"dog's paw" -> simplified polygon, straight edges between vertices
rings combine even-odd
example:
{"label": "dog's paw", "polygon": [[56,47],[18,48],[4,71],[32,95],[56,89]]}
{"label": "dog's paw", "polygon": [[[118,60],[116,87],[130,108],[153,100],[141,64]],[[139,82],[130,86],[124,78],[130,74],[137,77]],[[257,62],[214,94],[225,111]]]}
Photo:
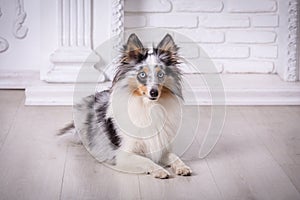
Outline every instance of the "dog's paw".
{"label": "dog's paw", "polygon": [[179,166],[175,166],[173,169],[174,171],[177,175],[186,176],[190,176],[192,174],[192,170],[190,169],[191,168],[185,165],[177,165]]}
{"label": "dog's paw", "polygon": [[165,179],[169,178],[170,174],[168,171],[162,168],[160,169],[159,169],[152,171],[151,175],[156,178],[163,179]]}

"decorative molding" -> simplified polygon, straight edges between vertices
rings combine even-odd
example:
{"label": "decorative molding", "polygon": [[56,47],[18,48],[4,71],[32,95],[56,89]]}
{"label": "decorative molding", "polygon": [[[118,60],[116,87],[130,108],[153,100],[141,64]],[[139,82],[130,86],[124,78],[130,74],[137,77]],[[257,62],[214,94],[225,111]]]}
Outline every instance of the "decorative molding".
{"label": "decorative molding", "polygon": [[288,81],[295,81],[297,80],[298,72],[297,43],[298,33],[298,11],[297,7],[299,6],[298,4],[298,0],[290,0],[288,4],[288,45],[287,54],[288,60],[287,60],[286,79]]}
{"label": "decorative molding", "polygon": [[1,37],[0,38],[0,53],[2,53],[6,51],[9,47],[9,43],[8,42],[5,38]]}
{"label": "decorative molding", "polygon": [[106,80],[112,80],[115,72],[115,66],[116,66],[119,59],[119,53],[122,46],[124,42],[124,0],[112,0],[111,5],[112,16],[111,23],[111,34],[112,46],[113,50],[111,54],[111,61],[105,69],[104,72]]}
{"label": "decorative molding", "polygon": [[24,0],[15,0],[16,4],[16,19],[14,20],[13,29],[13,34],[17,39],[21,39],[25,38],[28,32],[28,27],[27,27],[23,25],[25,21],[27,15],[24,8]]}
{"label": "decorative molding", "polygon": [[297,62],[297,70],[298,72],[297,81],[300,81],[300,4],[298,0],[297,5],[297,28],[298,26],[297,31],[297,37],[298,35],[297,42],[297,59],[298,57]]}
{"label": "decorative molding", "polygon": [[117,51],[123,45],[123,41],[124,25],[124,0],[112,0],[112,5],[111,3],[112,8],[112,12],[111,31],[111,37],[116,39],[114,42],[114,46],[113,46]]}
{"label": "decorative molding", "polygon": [[[1,37],[0,38],[0,53],[2,53],[6,51],[9,47],[9,43],[8,42],[5,38]],[[3,14],[1,8],[0,9],[0,19]]]}

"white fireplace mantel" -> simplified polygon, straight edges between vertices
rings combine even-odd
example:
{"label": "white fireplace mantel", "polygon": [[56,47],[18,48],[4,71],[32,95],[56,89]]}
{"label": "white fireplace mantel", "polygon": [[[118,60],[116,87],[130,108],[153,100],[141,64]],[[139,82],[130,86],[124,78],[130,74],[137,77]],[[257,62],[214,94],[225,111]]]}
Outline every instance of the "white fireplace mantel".
{"label": "white fireplace mantel", "polygon": [[[40,4],[40,12],[43,16],[40,20],[40,77],[35,73],[20,72],[16,73],[7,72],[0,74],[0,88],[26,88],[26,105],[72,105],[75,83],[81,82],[86,83],[95,82],[95,76],[100,89],[104,89],[110,86],[109,78],[113,76],[113,65],[107,66],[114,58],[115,54],[107,54],[97,50],[97,47],[113,37],[112,43],[109,47],[117,49],[123,44],[124,22],[124,0],[103,0],[99,1],[89,0],[43,0]],[[283,46],[278,52],[280,63],[276,74],[221,74],[220,77],[223,81],[226,94],[226,104],[231,105],[300,105],[300,83],[295,81],[299,80],[299,65],[297,48],[299,43],[299,5],[296,0],[278,0],[280,11],[280,27],[278,40]],[[194,84],[191,89],[198,99],[189,99],[188,94],[192,91],[186,91],[187,96],[186,104],[210,104],[210,98],[204,85],[197,81],[194,74],[186,74],[187,79],[194,80]],[[0,35],[0,51],[6,51],[11,42]],[[23,32],[18,31],[17,36],[21,34],[25,37],[27,33],[26,18],[20,23]],[[20,11],[26,13],[26,0],[15,1],[22,4]],[[83,67],[88,76],[78,79],[77,75]]]}

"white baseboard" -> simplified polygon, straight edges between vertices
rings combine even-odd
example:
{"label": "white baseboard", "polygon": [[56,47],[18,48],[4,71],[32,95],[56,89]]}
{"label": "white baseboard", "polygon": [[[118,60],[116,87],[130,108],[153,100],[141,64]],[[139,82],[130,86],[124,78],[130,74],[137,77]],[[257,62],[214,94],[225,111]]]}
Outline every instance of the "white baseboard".
{"label": "white baseboard", "polygon": [[[221,74],[220,77],[223,83],[224,92],[225,96],[225,105],[300,105],[300,82],[288,82],[282,81],[278,75],[274,74]],[[186,105],[213,105],[212,100],[214,101],[214,105],[219,104],[223,104],[224,102],[220,96],[222,97],[222,93],[221,89],[219,85],[212,86],[213,90],[209,91],[208,87],[203,82],[199,81],[199,75],[189,75],[188,79],[192,86],[192,92],[196,98],[186,98]],[[212,98],[211,92],[215,93],[215,99]]]}
{"label": "white baseboard", "polygon": [[[203,76],[197,75],[186,75],[185,80],[192,86],[188,88],[185,83],[184,92],[185,101],[186,105],[210,105],[214,104],[237,105],[300,105],[300,82],[284,82],[276,75],[265,75],[249,74],[245,75],[239,74],[237,75],[220,75],[220,79],[222,80],[224,86],[224,90],[218,85],[213,85],[211,91],[208,89],[207,82]],[[40,82],[40,84],[26,88],[26,105],[73,105],[74,99],[74,85],[68,84],[49,84]],[[100,83],[97,90],[107,89],[111,83]],[[86,85],[88,89],[83,91],[88,95],[89,91],[95,91],[95,89]],[[221,97],[225,94],[225,99]],[[213,95],[217,96],[212,99]]]}
{"label": "white baseboard", "polygon": [[[79,96],[84,97],[94,93],[96,90],[99,91],[107,89],[110,85],[110,82],[102,83],[98,84],[96,89],[94,85],[88,84],[81,84],[79,86],[72,84],[53,83],[49,84],[41,81],[39,85],[33,86],[26,88],[25,92],[26,98],[25,105],[74,105],[76,97],[81,99]],[[77,90],[76,96],[75,98],[75,90]],[[78,90],[81,90],[79,94]]]}
{"label": "white baseboard", "polygon": [[24,89],[29,86],[34,85],[37,80],[39,80],[39,71],[27,70],[20,70],[16,71],[12,70],[0,70],[0,89]]}

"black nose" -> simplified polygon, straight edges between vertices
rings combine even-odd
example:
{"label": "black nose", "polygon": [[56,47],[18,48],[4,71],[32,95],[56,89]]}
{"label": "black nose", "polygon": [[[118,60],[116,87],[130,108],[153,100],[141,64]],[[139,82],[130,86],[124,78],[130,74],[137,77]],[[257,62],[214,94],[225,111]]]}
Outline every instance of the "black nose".
{"label": "black nose", "polygon": [[151,89],[150,92],[150,96],[154,98],[158,97],[158,90],[156,89]]}

